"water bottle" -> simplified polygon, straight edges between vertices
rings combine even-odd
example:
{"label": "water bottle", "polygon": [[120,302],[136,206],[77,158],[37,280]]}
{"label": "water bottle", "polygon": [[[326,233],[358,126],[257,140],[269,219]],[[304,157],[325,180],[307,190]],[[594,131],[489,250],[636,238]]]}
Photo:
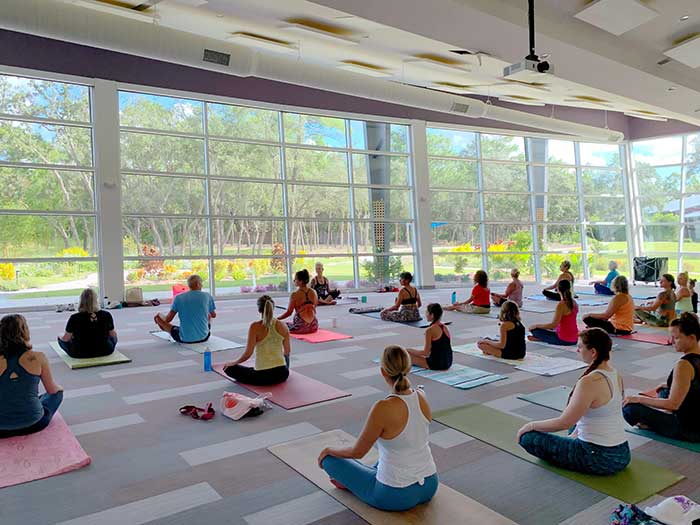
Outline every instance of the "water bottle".
{"label": "water bottle", "polygon": [[211,352],[209,351],[205,351],[203,360],[204,364],[204,371],[207,372],[211,372],[212,370]]}
{"label": "water bottle", "polygon": [[453,291],[451,295],[451,304],[455,304],[457,299],[457,296],[456,291]]}

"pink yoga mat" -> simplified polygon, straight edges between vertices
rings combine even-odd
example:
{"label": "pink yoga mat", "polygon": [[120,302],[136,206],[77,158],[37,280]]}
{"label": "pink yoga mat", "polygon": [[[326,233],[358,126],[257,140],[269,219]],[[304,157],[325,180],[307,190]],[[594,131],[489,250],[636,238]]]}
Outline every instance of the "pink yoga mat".
{"label": "pink yoga mat", "polygon": [[79,469],[90,464],[91,459],[83,449],[59,413],[57,412],[47,428],[40,432],[26,436],[22,436],[0,440],[0,488],[2,488],[58,475]]}
{"label": "pink yoga mat", "polygon": [[622,339],[626,339],[660,345],[671,345],[669,334],[659,334],[644,332],[636,332],[629,335],[621,336],[616,336]]}
{"label": "pink yoga mat", "polygon": [[290,336],[296,339],[311,343],[320,343],[353,338],[352,336],[335,332],[328,330],[320,329],[316,332],[308,334],[298,334],[290,333]]}
{"label": "pink yoga mat", "polygon": [[[257,386],[238,383],[240,385],[257,394],[271,393],[270,401],[283,408],[290,409],[311,405],[325,401],[351,396],[351,394],[303,375],[290,369],[289,378],[283,383],[271,386]],[[216,373],[233,382],[236,382],[223,372],[224,364],[212,367]]]}

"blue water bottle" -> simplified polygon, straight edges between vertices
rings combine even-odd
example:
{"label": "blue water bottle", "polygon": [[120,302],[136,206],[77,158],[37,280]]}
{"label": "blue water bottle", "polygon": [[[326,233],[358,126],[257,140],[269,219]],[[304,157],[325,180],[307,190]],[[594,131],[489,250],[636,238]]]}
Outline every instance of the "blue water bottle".
{"label": "blue water bottle", "polygon": [[204,371],[207,372],[211,372],[212,370],[211,352],[209,351],[205,351],[203,360],[204,364]]}
{"label": "blue water bottle", "polygon": [[453,291],[451,295],[451,304],[455,304],[457,296],[456,291]]}

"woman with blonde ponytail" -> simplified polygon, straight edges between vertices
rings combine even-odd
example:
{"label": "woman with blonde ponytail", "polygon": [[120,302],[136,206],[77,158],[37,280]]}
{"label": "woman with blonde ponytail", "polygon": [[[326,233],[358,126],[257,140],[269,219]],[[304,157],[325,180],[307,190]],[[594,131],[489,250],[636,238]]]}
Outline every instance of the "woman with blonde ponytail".
{"label": "woman with blonde ponytail", "polygon": [[[272,385],[281,383],[287,380],[289,373],[290,339],[287,325],[274,317],[274,302],[270,296],[264,295],[258,298],[257,307],[262,319],[251,324],[249,330],[246,348],[243,354],[236,360],[226,364],[223,370],[226,374],[241,383],[253,385]],[[240,365],[252,356],[255,351],[255,367],[249,367]]]}
{"label": "woman with blonde ponytail", "polygon": [[[411,367],[411,360],[407,351],[400,346],[390,345],[385,348],[381,361],[381,374],[392,392],[388,397],[374,404],[360,436],[353,446],[341,448],[329,447],[323,450],[318,459],[319,466],[327,472],[336,487],[348,490],[365,503],[379,509],[389,511],[405,511],[432,499],[438,488],[438,478],[428,441],[428,428],[432,418],[430,408],[422,392],[412,388],[408,377]],[[373,467],[367,466],[357,461],[368,453],[376,443],[379,454],[378,464]]]}

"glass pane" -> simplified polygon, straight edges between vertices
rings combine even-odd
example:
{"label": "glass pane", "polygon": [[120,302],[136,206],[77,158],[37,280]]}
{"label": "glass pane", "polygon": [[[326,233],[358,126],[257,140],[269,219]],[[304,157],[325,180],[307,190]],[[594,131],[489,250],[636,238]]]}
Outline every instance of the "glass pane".
{"label": "glass pane", "polygon": [[[557,167],[545,167],[547,187],[546,191],[550,193],[556,193],[569,195],[577,193],[576,170]],[[536,184],[536,178],[538,174],[538,168],[534,166],[531,170],[535,191],[540,191]]]}
{"label": "glass pane", "polygon": [[414,273],[414,259],[412,255],[407,255],[403,256],[364,256],[359,258],[360,274],[360,288],[371,287],[378,285],[398,282],[398,277],[401,272],[406,271]]}
{"label": "glass pane", "polygon": [[632,155],[635,165],[643,164],[646,165],[659,165],[680,164],[682,161],[682,136],[674,136],[657,139],[635,142],[632,143]]}
{"label": "glass pane", "polygon": [[285,253],[284,226],[282,221],[269,221],[253,219],[232,219],[220,220],[212,220],[212,241],[215,255],[274,255],[283,257]]}
{"label": "glass pane", "polygon": [[148,134],[121,132],[121,165],[123,169],[160,172],[201,174],[205,173],[204,164],[204,140]]}
{"label": "glass pane", "polygon": [[406,220],[411,218],[410,192],[407,190],[402,190],[370,188],[356,188],[354,192],[355,213],[355,217],[359,219],[377,219]]}
{"label": "glass pane", "polygon": [[472,284],[471,274],[476,271],[482,268],[482,258],[480,253],[473,253],[466,251],[459,254],[449,254],[442,252],[433,252],[434,278],[437,283],[461,283]]}
{"label": "glass pane", "polygon": [[276,146],[255,145],[251,144],[224,142],[209,140],[209,159],[210,173],[215,176],[221,176],[241,178],[259,178],[280,179],[280,148]]}
{"label": "glass pane", "polygon": [[669,200],[673,197],[667,197],[659,196],[657,197],[640,197],[640,205],[642,213],[642,220],[645,224],[654,223],[676,223],[680,221],[680,212],[679,199]]}
{"label": "glass pane", "polygon": [[123,247],[125,256],[183,256],[208,255],[208,241],[207,224],[205,219],[148,218],[138,217],[125,217],[123,221]]}
{"label": "glass pane", "polygon": [[283,215],[282,192],[282,184],[211,180],[210,185],[212,214],[223,216],[258,217],[275,217]]}
{"label": "glass pane", "polygon": [[563,260],[569,260],[571,263],[571,271],[577,280],[583,278],[583,256],[579,253],[545,253],[540,256],[540,268],[543,280],[548,281],[553,281],[560,275],[560,265]]}
{"label": "glass pane", "polygon": [[454,224],[434,222],[432,226],[433,247],[442,251],[457,251],[480,252],[480,246],[481,242],[480,233],[480,227],[478,223],[472,224]]}
{"label": "glass pane", "polygon": [[95,240],[95,218],[88,216],[51,216],[29,215],[0,215],[0,258],[74,257],[96,257]]}
{"label": "glass pane", "polygon": [[599,170],[599,169],[584,168],[582,171],[582,178],[583,190],[585,194],[622,195],[624,193],[622,172],[618,171]]}
{"label": "glass pane", "polygon": [[452,157],[461,157],[474,158],[478,155],[476,146],[477,134],[472,132],[432,128],[427,128],[427,145],[428,155]]}
{"label": "glass pane", "polygon": [[141,260],[128,260],[124,262],[125,276],[124,284],[126,288],[141,287],[145,299],[160,299],[172,297],[172,286],[176,284],[184,285],[188,277],[193,274],[199,275],[203,280],[203,289],[209,292],[209,264],[207,259],[194,259],[190,260],[176,259],[171,260],[165,259],[145,259]]}
{"label": "glass pane", "polygon": [[30,163],[81,166],[92,167],[92,142],[91,129],[85,128],[30,123],[13,121],[0,121],[0,161],[20,163]]}
{"label": "glass pane", "polygon": [[349,256],[347,257],[297,257],[292,260],[292,271],[295,272],[303,269],[307,269],[312,277],[315,275],[315,266],[316,262],[321,262],[324,267],[324,275],[330,282],[331,288],[340,289],[355,289],[354,278],[353,258]]}
{"label": "glass pane", "polygon": [[670,166],[658,168],[654,168],[649,166],[637,165],[636,172],[638,183],[641,195],[654,194],[674,195],[680,193],[681,181],[681,166]]}
{"label": "glass pane", "polygon": [[536,220],[539,222],[580,222],[579,200],[575,194],[571,196],[562,196],[534,195],[535,203]]}
{"label": "glass pane", "polygon": [[695,134],[693,135],[688,135],[686,141],[687,139],[686,150],[686,156],[685,163],[700,163],[700,134]]}
{"label": "glass pane", "polygon": [[[534,280],[534,260],[532,255],[503,253],[498,255],[487,255],[487,270],[489,277],[490,288],[494,288],[492,283],[499,281],[506,282],[511,280],[510,274],[512,270],[517,268],[520,272],[520,280]],[[502,285],[499,289],[503,290]]]}
{"label": "glass pane", "polygon": [[493,252],[496,251],[532,251],[532,230],[530,224],[484,224],[487,247],[487,251]]}
{"label": "glass pane", "polygon": [[90,109],[89,88],[85,86],[13,76],[0,75],[0,113],[22,116],[84,122],[90,122]]}
{"label": "glass pane", "polygon": [[[684,211],[683,222],[690,223],[697,223],[700,219],[700,195],[686,195],[684,198]],[[680,211],[678,205],[680,201],[675,200],[668,203],[666,207],[666,211],[674,213],[679,213]]]}
{"label": "glass pane", "polygon": [[353,180],[355,184],[373,185],[409,186],[409,166],[407,157],[391,157],[379,155],[361,155],[355,154],[352,157],[353,171]]}
{"label": "glass pane", "polygon": [[[700,163],[696,164],[686,165],[685,170],[686,185],[685,190],[687,192],[700,192]],[[698,158],[698,162],[700,162],[700,158]]]}
{"label": "glass pane", "polygon": [[289,216],[294,217],[329,219],[346,219],[350,217],[349,188],[345,187],[319,187],[288,184],[287,189]]}
{"label": "glass pane", "polygon": [[413,228],[411,223],[386,223],[358,222],[356,225],[356,231],[357,247],[358,253],[400,253],[413,252]]}
{"label": "glass pane", "polygon": [[319,151],[291,148],[285,148],[286,176],[288,181],[313,181],[348,184],[347,154],[341,152]]}
{"label": "glass pane", "polygon": [[[216,291],[217,297],[242,293],[267,293],[283,291],[287,291],[286,263],[284,258],[258,258],[256,259],[215,259],[214,264]],[[287,305],[287,298],[275,298],[276,303],[280,305]]]}
{"label": "glass pane", "polygon": [[609,271],[609,265],[610,261],[615,261],[618,265],[618,270],[621,274],[631,278],[629,270],[628,256],[627,253],[594,253],[589,253],[589,271],[591,275],[591,279],[598,280],[603,280]]}
{"label": "glass pane", "polygon": [[122,209],[124,213],[134,213],[192,215],[203,215],[206,211],[205,185],[203,179],[148,175],[138,175],[122,174]]}
{"label": "glass pane", "polygon": [[526,223],[530,221],[530,195],[508,194],[484,194],[484,211],[486,220],[491,221],[508,222],[515,221],[519,223]]}
{"label": "glass pane", "polygon": [[203,102],[193,100],[148,94],[144,94],[125,92],[119,92],[119,102],[120,126],[169,131],[174,131],[198,134],[203,134]]}
{"label": "glass pane", "polygon": [[[682,270],[688,272],[692,274],[697,274],[700,270],[700,254],[696,253],[691,254],[682,254]],[[669,270],[673,271],[676,268],[669,265]]]}
{"label": "glass pane", "polygon": [[298,254],[347,253],[352,253],[352,227],[350,222],[330,221],[290,221],[289,226],[290,245],[292,254]]}
{"label": "glass pane", "polygon": [[540,251],[547,252],[561,252],[566,253],[582,251],[581,240],[581,230],[579,225],[556,225],[538,224],[536,227],[539,247]]}
{"label": "glass pane", "polygon": [[485,162],[482,166],[484,189],[488,190],[507,191],[521,191],[525,192],[529,191],[527,171],[524,165],[494,164]]}
{"label": "glass pane", "polygon": [[580,153],[580,161],[582,165],[589,166],[614,167],[620,167],[620,155],[619,146],[614,144],[579,143]]}
{"label": "glass pane", "polygon": [[611,197],[584,197],[584,213],[588,222],[625,222],[625,203],[623,198]]}
{"label": "glass pane", "polygon": [[[431,217],[432,221],[442,221],[440,220],[467,222],[479,222],[479,202],[477,193],[454,192],[438,191],[431,191]],[[433,227],[435,226],[435,222],[433,222]]]}
{"label": "glass pane", "polygon": [[520,161],[525,161],[525,155],[524,138],[522,137],[481,134],[481,156],[485,159]]}
{"label": "glass pane", "polygon": [[75,303],[78,299],[81,292],[88,286],[98,289],[98,265],[96,261],[66,261],[64,262],[18,263],[0,263],[0,301],[5,308],[10,307]]}
{"label": "glass pane", "polygon": [[668,226],[670,225],[651,225],[643,227],[644,251],[667,252],[677,252],[680,234],[680,225]]}
{"label": "glass pane", "polygon": [[626,226],[600,225],[591,225],[586,228],[586,234],[589,251],[598,252],[625,252],[628,250],[626,230]]}
{"label": "glass pane", "polygon": [[477,163],[472,161],[429,159],[429,181],[430,187],[440,188],[463,189],[477,189]]}
{"label": "glass pane", "polygon": [[408,145],[409,139],[408,130],[408,126],[378,122],[350,121],[352,142],[352,148],[382,152],[397,152],[404,153],[408,151]]}
{"label": "glass pane", "polygon": [[339,118],[297,114],[289,113],[283,113],[285,143],[292,143],[333,147],[346,147],[345,120]]}
{"label": "glass pane", "polygon": [[0,208],[4,209],[50,211],[92,211],[94,207],[93,193],[94,189],[93,174],[89,172],[80,172],[36,169],[8,168],[0,167]]}
{"label": "glass pane", "polygon": [[209,135],[246,139],[272,141],[276,142],[280,141],[278,112],[276,111],[243,107],[221,104],[207,103],[208,131]]}
{"label": "glass pane", "polygon": [[547,163],[557,164],[576,165],[575,157],[574,143],[570,141],[565,141],[549,139],[547,142]]}

